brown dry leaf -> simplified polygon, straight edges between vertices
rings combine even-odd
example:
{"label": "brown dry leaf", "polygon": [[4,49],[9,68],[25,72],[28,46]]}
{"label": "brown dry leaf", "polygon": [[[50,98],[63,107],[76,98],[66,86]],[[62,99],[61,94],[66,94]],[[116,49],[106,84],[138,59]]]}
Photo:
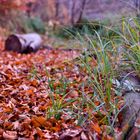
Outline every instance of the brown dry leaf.
{"label": "brown dry leaf", "polygon": [[42,116],[36,117],[38,116],[34,116],[33,118],[32,116],[31,122],[34,127],[39,127],[47,125],[46,124],[46,118]]}
{"label": "brown dry leaf", "polygon": [[0,47],[2,47],[3,46],[2,37],[0,35]]}
{"label": "brown dry leaf", "polygon": [[98,123],[92,123],[91,126],[91,128],[97,132],[98,134],[102,134],[100,133],[102,132],[100,127],[99,127]]}
{"label": "brown dry leaf", "polygon": [[[33,110],[35,113],[35,114],[39,111],[39,107],[34,107]],[[46,108],[45,107],[45,109],[46,109]]]}
{"label": "brown dry leaf", "polygon": [[15,131],[7,131],[3,132],[3,138],[6,139],[13,140],[17,139],[17,132]]}
{"label": "brown dry leaf", "polygon": [[31,86],[37,87],[39,85],[39,81],[34,79],[35,80],[33,80],[30,82]]}
{"label": "brown dry leaf", "polygon": [[12,113],[13,111],[13,109],[9,107],[5,108],[4,112],[8,113]]}
{"label": "brown dry leaf", "polygon": [[135,123],[135,127],[139,128],[140,130],[140,118],[138,118]]}
{"label": "brown dry leaf", "polygon": [[88,139],[85,133],[83,131],[81,134],[81,140],[88,140]]}
{"label": "brown dry leaf", "polygon": [[74,90],[75,91],[71,91],[68,95],[72,98],[75,98],[79,96],[78,91]]}
{"label": "brown dry leaf", "polygon": [[40,138],[43,138],[44,137],[44,133],[42,131],[39,127],[36,127],[36,131]]}
{"label": "brown dry leaf", "polygon": [[[102,139],[105,140],[114,140],[114,138],[108,135],[105,136],[104,135]],[[118,138],[117,140],[119,140]]]}
{"label": "brown dry leaf", "polygon": [[5,121],[3,125],[4,127],[4,128],[9,130],[13,128],[13,126],[12,122],[10,122],[6,121],[6,123]]}
{"label": "brown dry leaf", "polygon": [[33,95],[34,91],[31,89],[30,89],[26,91],[27,94],[32,95]]}
{"label": "brown dry leaf", "polygon": [[19,121],[16,121],[12,123],[13,125],[13,129],[16,130],[18,129],[20,124]]}
{"label": "brown dry leaf", "polygon": [[60,135],[59,139],[62,140],[66,139],[69,140],[75,140],[73,139],[77,140],[81,140],[80,139],[79,135],[80,136],[82,130],[80,129],[71,130],[73,129],[67,129]]}
{"label": "brown dry leaf", "polygon": [[0,139],[2,139],[4,130],[0,128]]}
{"label": "brown dry leaf", "polygon": [[44,136],[46,139],[52,139],[53,138],[47,131]]}
{"label": "brown dry leaf", "polygon": [[28,86],[24,84],[23,84],[19,86],[19,89],[28,90],[29,90],[29,86]]}
{"label": "brown dry leaf", "polygon": [[19,114],[19,119],[23,119],[30,120],[30,119],[27,115],[21,114],[20,116]]}

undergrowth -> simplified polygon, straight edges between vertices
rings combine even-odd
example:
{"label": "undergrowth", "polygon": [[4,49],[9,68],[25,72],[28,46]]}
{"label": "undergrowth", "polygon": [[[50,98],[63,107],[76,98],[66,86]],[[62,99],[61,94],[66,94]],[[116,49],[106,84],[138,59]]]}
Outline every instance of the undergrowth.
{"label": "undergrowth", "polygon": [[[82,73],[86,78],[80,81],[81,82],[69,81],[66,77],[62,77],[59,79],[55,79],[49,78],[48,81],[49,97],[50,95],[51,104],[46,111],[46,118],[51,118],[53,117],[59,120],[65,115],[70,119],[76,120],[76,124],[81,126],[85,126],[92,120],[98,120],[100,125],[107,125],[109,130],[107,130],[109,134],[114,134],[114,129],[117,122],[117,117],[122,108],[120,101],[122,99],[121,94],[121,90],[118,90],[113,82],[117,78],[122,76],[126,72],[133,72],[140,76],[140,56],[139,31],[140,27],[139,23],[137,19],[131,19],[132,26],[129,19],[122,19],[120,25],[120,26],[113,27],[101,24],[96,25],[89,23],[79,27],[70,28],[63,32],[59,32],[59,36],[68,38],[70,37],[80,41],[79,42],[83,45],[84,42],[85,49],[82,54],[71,62],[76,66],[80,73]],[[69,96],[73,91],[76,95],[72,96],[74,97]],[[32,74],[37,74],[34,70]],[[56,81],[58,82],[56,85]]]}

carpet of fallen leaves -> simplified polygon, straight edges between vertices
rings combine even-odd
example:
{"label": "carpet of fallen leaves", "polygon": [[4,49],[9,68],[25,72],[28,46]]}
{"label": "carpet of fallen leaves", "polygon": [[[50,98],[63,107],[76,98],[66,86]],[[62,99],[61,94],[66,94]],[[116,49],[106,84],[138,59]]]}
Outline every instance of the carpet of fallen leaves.
{"label": "carpet of fallen leaves", "polygon": [[[70,93],[67,98],[76,98],[79,96],[79,92],[76,89],[80,83],[82,81],[86,80],[87,76],[77,70],[77,67],[70,61],[80,55],[78,51],[51,50],[45,49],[37,51],[39,52],[28,54],[19,54],[15,52],[10,52],[4,51],[4,46],[2,41],[0,41],[0,139],[17,140],[36,140],[61,139],[70,140],[68,139],[77,140],[83,140],[102,139],[114,139],[102,131],[107,129],[105,125],[101,128],[98,123],[98,120],[94,119],[92,122],[93,116],[91,121],[86,124],[88,125],[83,128],[76,126],[75,120],[71,118],[67,120],[67,114],[63,114],[58,120],[53,117],[47,118],[46,110],[53,105],[49,95],[50,91],[48,84],[48,79],[55,79],[54,88],[61,85],[59,80],[63,77],[69,78],[69,81],[75,81],[75,84],[71,83],[67,89],[67,93],[72,89]],[[87,90],[87,93],[90,92],[90,86]],[[61,93],[59,96],[61,100]]]}

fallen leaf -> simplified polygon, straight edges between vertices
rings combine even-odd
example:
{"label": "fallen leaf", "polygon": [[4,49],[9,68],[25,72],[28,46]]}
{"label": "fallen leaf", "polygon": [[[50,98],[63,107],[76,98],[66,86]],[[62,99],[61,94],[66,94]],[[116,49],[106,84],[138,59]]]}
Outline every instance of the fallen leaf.
{"label": "fallen leaf", "polygon": [[18,129],[20,124],[19,125],[19,121],[16,121],[12,123],[13,125],[13,129],[16,130]]}
{"label": "fallen leaf", "polygon": [[98,124],[99,123],[92,123],[91,125],[92,129],[96,131],[97,133],[101,134],[101,129]]}
{"label": "fallen leaf", "polygon": [[[71,129],[67,129],[60,135],[59,139],[62,140],[66,139],[67,140],[72,140],[77,139],[75,140],[80,140],[80,136],[79,138],[80,135],[82,130],[80,129],[74,129],[76,130],[72,129],[74,130]],[[76,137],[77,137],[77,138],[76,139]]]}
{"label": "fallen leaf", "polygon": [[37,117],[38,116],[34,116],[33,118],[32,116],[31,122],[34,127],[39,127],[47,125],[46,124],[46,118],[45,118],[41,116]]}
{"label": "fallen leaf", "polygon": [[135,127],[139,128],[140,130],[140,118],[138,118],[135,123]]}
{"label": "fallen leaf", "polygon": [[13,140],[17,139],[17,132],[15,131],[7,131],[3,132],[3,138],[6,139]]}
{"label": "fallen leaf", "polygon": [[68,95],[69,96],[72,98],[75,98],[79,96],[78,91],[74,90],[75,91],[71,91]]}
{"label": "fallen leaf", "polygon": [[82,132],[81,135],[81,140],[88,140],[88,139],[84,132]]}

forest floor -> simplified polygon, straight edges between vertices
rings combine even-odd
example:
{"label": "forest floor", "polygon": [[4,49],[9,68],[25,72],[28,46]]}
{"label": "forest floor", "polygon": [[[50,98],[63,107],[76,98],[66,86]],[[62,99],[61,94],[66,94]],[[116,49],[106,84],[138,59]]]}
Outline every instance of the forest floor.
{"label": "forest floor", "polygon": [[[0,107],[0,138],[8,139],[12,140],[13,139],[27,138],[28,139],[47,139],[56,137],[59,137],[54,133],[60,131],[62,128],[66,128],[70,125],[75,126],[70,121],[67,125],[62,117],[58,122],[53,118],[46,121],[46,112],[47,108],[52,105],[52,100],[50,99],[48,83],[47,81],[52,78],[52,79],[56,80],[54,84],[59,85],[60,83],[59,79],[63,76],[67,75],[68,78],[77,78],[73,67],[70,71],[65,61],[69,61],[78,56],[80,52],[72,51],[69,52],[57,50],[40,50],[36,53],[28,54],[20,54],[13,52],[8,52],[4,51],[3,41],[0,46],[0,54],[1,52],[0,59],[0,100],[1,98]],[[72,96],[78,96],[78,93],[76,93]]]}
{"label": "forest floor", "polygon": [[[88,66],[75,62],[76,59],[80,56],[81,52],[80,50],[46,49],[41,49],[35,53],[23,54],[4,50],[4,41],[2,37],[0,39],[0,139],[19,140],[46,140],[50,139],[55,140],[55,139],[66,140],[83,140],[102,139],[106,140],[121,139],[124,131],[128,129],[128,124],[121,129],[121,120],[122,122],[121,114],[119,115],[119,111],[124,104],[124,97],[116,95],[113,85],[107,80],[106,86],[103,80],[105,75],[98,75],[97,79],[89,72],[89,67],[93,69],[98,65],[95,57],[90,58]],[[96,86],[101,85],[100,91],[101,95],[97,95],[93,88],[93,80],[99,80]],[[102,95],[103,92],[107,94],[107,88],[112,95]],[[111,75],[106,75],[109,79]],[[116,58],[112,58],[114,62]]]}
{"label": "forest floor", "polygon": [[[108,127],[105,125],[101,128],[98,123],[98,120],[93,118],[89,121],[88,122],[86,111],[88,108],[84,107],[80,109],[82,107],[81,94],[81,83],[87,80],[87,75],[83,73],[77,68],[76,64],[72,63],[73,59],[79,56],[80,52],[73,50],[69,51],[53,49],[54,50],[42,49],[35,53],[27,54],[21,54],[14,52],[4,51],[4,42],[1,36],[0,47],[0,113],[0,139],[6,139],[13,140],[17,139],[20,140],[24,139],[28,140],[39,139],[43,140],[48,139],[84,139],[91,139],[94,137],[100,138],[102,134],[106,139],[114,139],[102,132]],[[86,85],[84,90],[85,93],[90,95],[92,93],[91,88]],[[97,106],[99,103],[97,100],[96,102]],[[82,125],[80,126],[80,120]],[[95,112],[94,114],[98,116]],[[85,119],[83,118],[85,115]]]}

